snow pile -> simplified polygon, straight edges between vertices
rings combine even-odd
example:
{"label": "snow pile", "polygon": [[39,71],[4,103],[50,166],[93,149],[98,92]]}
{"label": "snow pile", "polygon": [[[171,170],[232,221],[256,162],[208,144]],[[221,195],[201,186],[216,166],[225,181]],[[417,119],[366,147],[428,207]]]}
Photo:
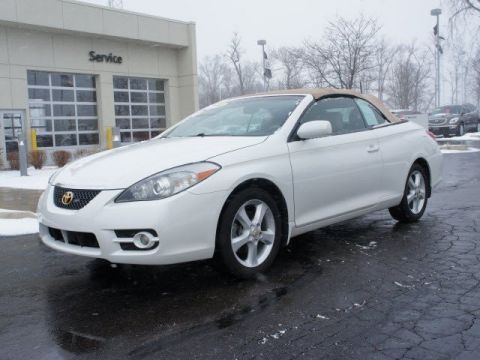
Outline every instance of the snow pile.
{"label": "snow pile", "polygon": [[24,211],[20,211],[5,209],[0,209],[0,236],[9,236],[29,234],[39,233],[39,226],[36,214],[31,212]]}
{"label": "snow pile", "polygon": [[39,225],[37,219],[31,218],[21,218],[19,219],[0,219],[0,236],[9,236],[30,234],[39,233]]}
{"label": "snow pile", "polygon": [[452,140],[479,140],[480,142],[480,132],[477,132],[473,133],[467,133],[462,136],[457,136],[448,138],[444,138],[440,140],[447,140],[445,141]]}
{"label": "snow pile", "polygon": [[467,147],[464,149],[459,149],[447,148],[441,147],[441,152],[444,154],[453,154],[468,153],[479,152],[480,150],[480,149],[477,148]]}
{"label": "snow pile", "polygon": [[0,171],[0,187],[4,187],[26,189],[43,190],[47,187],[49,178],[52,174],[59,169],[56,167],[45,167],[39,170],[30,167],[28,170],[28,176],[20,176],[20,171],[12,170]]}

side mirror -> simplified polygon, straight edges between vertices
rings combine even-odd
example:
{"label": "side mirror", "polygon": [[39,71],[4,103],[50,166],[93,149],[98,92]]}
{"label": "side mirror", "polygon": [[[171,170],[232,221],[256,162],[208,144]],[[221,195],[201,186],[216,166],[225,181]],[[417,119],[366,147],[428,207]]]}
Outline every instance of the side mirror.
{"label": "side mirror", "polygon": [[297,135],[302,139],[312,139],[327,136],[332,134],[332,127],[330,121],[320,120],[316,120],[314,121],[310,121],[305,123],[301,125],[297,131]]}

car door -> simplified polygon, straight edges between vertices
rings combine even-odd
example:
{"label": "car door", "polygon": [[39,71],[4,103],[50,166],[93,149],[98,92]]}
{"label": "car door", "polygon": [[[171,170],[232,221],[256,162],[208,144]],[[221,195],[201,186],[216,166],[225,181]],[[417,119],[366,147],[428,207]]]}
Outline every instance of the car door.
{"label": "car door", "polygon": [[472,105],[464,105],[462,110],[464,113],[463,117],[465,118],[465,129],[468,131],[476,131],[477,129],[477,120],[476,116],[475,109]]}
{"label": "car door", "polygon": [[362,99],[355,99],[356,102],[364,116],[365,120],[378,140],[383,164],[383,169],[381,177],[381,182],[378,188],[380,192],[380,203],[384,205],[396,200],[403,195],[407,175],[410,165],[412,149],[418,145],[415,141],[415,137],[411,137],[411,127],[401,123],[389,126],[382,126],[390,124],[383,114],[374,106],[370,103]]}
{"label": "car door", "polygon": [[300,123],[316,120],[325,120],[330,121],[333,131],[332,135],[316,139],[302,140],[294,136],[288,144],[293,179],[296,226],[300,227],[331,218],[376,206],[379,196],[378,190],[382,169],[382,163],[377,140],[372,132],[366,126],[363,118],[353,99],[349,97],[331,97],[321,99],[311,106],[300,119]]}
{"label": "car door", "polygon": [[475,124],[476,128],[473,130],[476,132],[480,132],[480,115],[479,110],[475,107],[473,106],[473,115],[475,120]]}

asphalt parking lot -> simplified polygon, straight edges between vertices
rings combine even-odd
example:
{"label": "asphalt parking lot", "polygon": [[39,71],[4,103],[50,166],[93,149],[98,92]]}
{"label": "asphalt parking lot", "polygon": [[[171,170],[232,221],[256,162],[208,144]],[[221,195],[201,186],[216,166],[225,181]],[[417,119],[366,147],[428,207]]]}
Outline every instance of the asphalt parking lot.
{"label": "asphalt parking lot", "polygon": [[308,358],[345,359],[478,359],[480,352],[480,184],[480,152],[445,156],[444,183],[435,191],[423,220],[413,225],[396,224],[386,212],[379,212],[317,231],[295,239],[283,250],[272,271],[254,281],[238,281],[216,271],[208,261],[168,267],[111,266],[107,263],[55,252],[43,246],[35,236],[1,238],[0,263],[0,359],[118,358],[185,359],[251,359],[255,358],[278,359]]}

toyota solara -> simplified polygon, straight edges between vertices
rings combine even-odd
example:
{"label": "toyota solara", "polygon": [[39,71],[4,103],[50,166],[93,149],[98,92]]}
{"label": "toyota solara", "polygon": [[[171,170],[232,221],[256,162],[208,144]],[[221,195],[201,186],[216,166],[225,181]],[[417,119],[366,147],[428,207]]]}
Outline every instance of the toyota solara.
{"label": "toyota solara", "polygon": [[442,155],[432,135],[414,123],[400,120],[390,113],[378,99],[351,91],[327,89],[311,89],[270,93],[225,100],[198,111],[151,140],[102,152],[71,163],[54,174],[40,200],[38,208],[41,240],[50,247],[68,253],[103,259],[116,263],[160,265],[214,258],[234,275],[247,278],[265,270],[272,264],[280,249],[294,236],[382,209],[388,209],[393,218],[402,222],[413,222],[422,217],[432,190],[441,180]]}

